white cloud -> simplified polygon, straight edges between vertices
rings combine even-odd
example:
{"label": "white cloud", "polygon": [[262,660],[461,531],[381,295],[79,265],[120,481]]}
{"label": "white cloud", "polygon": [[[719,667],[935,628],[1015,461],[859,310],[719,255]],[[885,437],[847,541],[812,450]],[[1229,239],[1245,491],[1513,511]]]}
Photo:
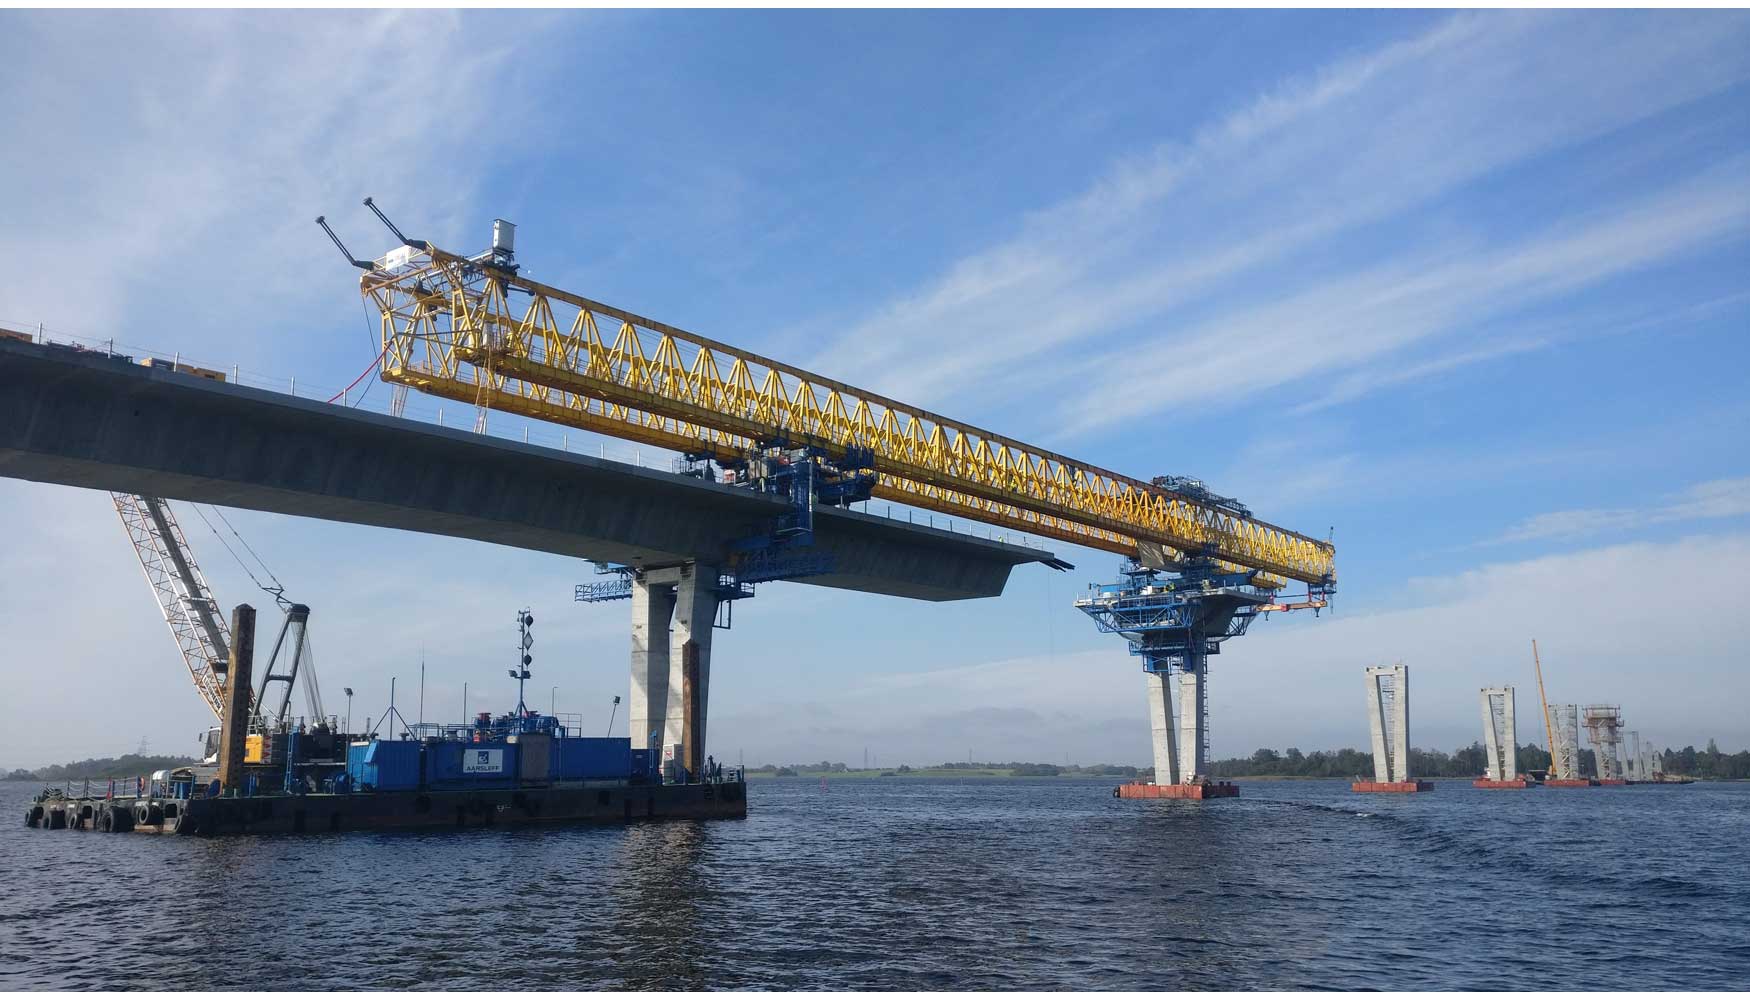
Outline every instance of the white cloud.
{"label": "white cloud", "polygon": [[[1186,404],[1240,399],[1326,373],[1364,366],[1512,309],[1750,231],[1750,191],[1741,180],[1750,162],[1740,157],[1700,177],[1685,178],[1665,192],[1563,230],[1503,245],[1448,247],[1435,257],[1385,265],[1202,322],[1147,345],[1105,351],[1062,373],[1083,380],[1103,372],[1130,372],[1132,382],[1145,383],[1157,372],[1172,372],[1172,388],[1123,408],[1063,404],[1058,420],[1072,432],[1094,430]],[[1437,361],[1421,364],[1420,378],[1451,366]]]}
{"label": "white cloud", "polygon": [[[1118,372],[1149,385],[1148,402],[1170,407],[1219,395],[1230,402],[1317,373],[1343,373],[1450,332],[1488,311],[1481,307],[1496,289],[1527,302],[1684,251],[1702,240],[1743,232],[1743,186],[1723,173],[1703,192],[1672,189],[1641,204],[1647,213],[1602,219],[1574,217],[1560,233],[1516,242],[1466,237],[1463,225],[1432,231],[1418,219],[1431,203],[1484,176],[1620,128],[1742,80],[1750,68],[1740,57],[1747,21],[1710,18],[1625,19],[1487,14],[1458,16],[1424,35],[1331,67],[1312,80],[1292,81],[1189,139],[1115,165],[1084,193],[1028,217],[1014,238],[951,264],[940,278],[876,311],[815,362],[819,371],[849,373],[890,395],[965,412],[998,396],[1066,400],[1061,410],[1034,416],[1047,427],[1068,419],[1085,430],[1135,412],[1136,394],[1121,408],[1089,403],[1071,387]],[[1420,295],[1438,296],[1427,316],[1415,308]],[[1365,225],[1375,230],[1364,243],[1349,236]],[[1376,224],[1393,223],[1382,243]]]}
{"label": "white cloud", "polygon": [[1660,524],[1750,516],[1750,476],[1698,483],[1654,506],[1634,508],[1603,508],[1575,509],[1543,513],[1524,520],[1495,540],[1499,543],[1545,540],[1572,539]]}
{"label": "white cloud", "polygon": [[[1518,686],[1522,742],[1543,743],[1529,645],[1538,638],[1552,701],[1620,703],[1631,726],[1663,744],[1702,744],[1711,736],[1730,748],[1750,744],[1750,727],[1739,709],[1750,693],[1741,652],[1750,645],[1750,617],[1698,611],[1692,588],[1638,584],[1689,579],[1700,565],[1713,577],[1732,579],[1750,572],[1750,534],[1690,537],[1670,544],[1629,544],[1482,567],[1458,576],[1401,581],[1394,609],[1349,612],[1340,604],[1321,619],[1301,613],[1261,622],[1213,661],[1211,727],[1214,752],[1221,756],[1248,754],[1259,746],[1311,749],[1366,745],[1362,668],[1375,662],[1405,661],[1412,669],[1412,739],[1419,746],[1449,749],[1479,739],[1477,689],[1506,682]],[[1148,763],[1148,732],[1140,667],[1117,639],[1100,635],[1098,644],[1053,656],[1030,656],[915,673],[849,679],[835,673],[795,687],[785,696],[729,705],[714,719],[713,737],[727,754],[742,747],[750,763],[857,759],[865,745],[890,764],[962,759],[970,747],[980,759],[1035,759]],[[1056,610],[1067,628],[1093,629],[1066,606]]]}
{"label": "white cloud", "polygon": [[377,195],[415,236],[448,236],[470,215],[484,163],[497,158],[496,126],[516,127],[516,103],[501,101],[495,82],[511,63],[511,45],[452,12],[394,11],[326,14],[193,12],[11,15],[0,50],[10,67],[0,89],[9,111],[0,125],[0,183],[10,193],[0,250],[15,266],[0,290],[0,319],[164,350],[226,364],[331,363],[341,345],[349,369],[366,344],[351,273],[312,222],[326,212],[359,256],[375,256],[390,237],[358,203],[365,194]]}

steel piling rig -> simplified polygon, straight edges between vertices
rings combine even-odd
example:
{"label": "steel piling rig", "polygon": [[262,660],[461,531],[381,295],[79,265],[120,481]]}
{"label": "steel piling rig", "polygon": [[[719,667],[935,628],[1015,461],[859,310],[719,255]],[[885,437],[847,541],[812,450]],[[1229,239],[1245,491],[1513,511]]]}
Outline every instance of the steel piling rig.
{"label": "steel piling rig", "polygon": [[509,242],[468,258],[404,237],[401,246],[363,268],[359,289],[381,315],[381,379],[477,406],[481,427],[489,410],[513,413],[693,454],[737,455],[773,441],[817,449],[837,460],[860,451],[872,457],[875,497],[1110,551],[1172,568],[1190,557],[1226,572],[1248,572],[1252,585],[1272,592],[1295,580],[1325,592],[1335,582],[1333,545],[1271,524],[1210,495],[1129,478],[520,276]]}

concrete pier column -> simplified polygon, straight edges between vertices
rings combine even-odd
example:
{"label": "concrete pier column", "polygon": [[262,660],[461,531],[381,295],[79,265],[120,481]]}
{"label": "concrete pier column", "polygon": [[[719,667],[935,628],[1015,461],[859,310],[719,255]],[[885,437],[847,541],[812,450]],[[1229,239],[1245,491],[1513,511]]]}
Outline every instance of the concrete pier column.
{"label": "concrete pier column", "polygon": [[1180,769],[1178,783],[1189,784],[1207,777],[1206,727],[1207,715],[1206,658],[1201,654],[1186,656],[1184,667],[1179,677],[1179,759]]}
{"label": "concrete pier column", "polygon": [[1509,781],[1518,777],[1517,760],[1514,687],[1509,686],[1481,689],[1480,696],[1482,719],[1484,726],[1486,765],[1486,778],[1495,781]]}
{"label": "concrete pier column", "polygon": [[1155,771],[1154,783],[1158,785],[1176,784],[1179,769],[1171,691],[1167,670],[1167,662],[1164,658],[1150,663],[1151,669],[1146,671],[1146,693],[1152,736],[1153,759]]}
{"label": "concrete pier column", "polygon": [[1376,782],[1408,782],[1408,712],[1407,667],[1403,664],[1366,668],[1370,731]]}
{"label": "concrete pier column", "polygon": [[684,681],[687,672],[686,647],[691,642],[697,661],[697,706],[693,744],[703,753],[707,743],[712,632],[717,610],[716,588],[718,575],[716,568],[691,563],[682,567],[674,587],[674,616],[669,648],[668,698],[663,741],[666,748],[684,743]]}
{"label": "concrete pier column", "polygon": [[672,585],[651,582],[643,573],[634,578],[632,588],[632,627],[629,719],[631,748],[648,749],[661,740],[667,713],[670,661],[670,621],[674,612],[675,597]]}

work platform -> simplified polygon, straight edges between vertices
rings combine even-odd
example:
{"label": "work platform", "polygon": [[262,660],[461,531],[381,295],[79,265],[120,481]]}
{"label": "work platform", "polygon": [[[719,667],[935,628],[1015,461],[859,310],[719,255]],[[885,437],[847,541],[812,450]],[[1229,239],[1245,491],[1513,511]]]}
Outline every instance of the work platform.
{"label": "work platform", "polygon": [[1239,797],[1238,786],[1228,782],[1209,782],[1160,785],[1142,782],[1130,782],[1117,787],[1114,792],[1115,797],[1126,799],[1175,799],[1198,800]]}
{"label": "work platform", "polygon": [[1434,791],[1434,782],[1427,780],[1407,780],[1405,781],[1356,781],[1351,784],[1351,791],[1359,793],[1412,793]]}
{"label": "work platform", "polygon": [[[638,568],[717,563],[751,525],[769,522],[789,510],[785,499],[701,479],[144,366],[98,351],[0,338],[0,476],[465,538]],[[813,549],[832,560],[833,572],[797,579],[797,583],[933,601],[999,596],[1014,565],[1057,562],[1048,552],[836,507],[815,508]]]}
{"label": "work platform", "polygon": [[1472,786],[1479,789],[1499,790],[1514,789],[1523,789],[1537,787],[1536,783],[1528,779],[1522,778],[1496,779],[1480,778],[1473,781]]}

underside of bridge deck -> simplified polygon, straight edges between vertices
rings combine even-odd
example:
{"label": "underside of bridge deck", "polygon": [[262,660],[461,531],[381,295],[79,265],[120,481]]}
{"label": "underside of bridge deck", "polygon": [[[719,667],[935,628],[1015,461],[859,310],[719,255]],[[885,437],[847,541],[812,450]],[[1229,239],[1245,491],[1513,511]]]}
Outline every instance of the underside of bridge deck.
{"label": "underside of bridge deck", "polygon": [[[98,352],[0,339],[0,476],[452,536],[648,569],[694,562],[719,563],[728,545],[783,512],[785,501],[723,484],[146,367]],[[835,572],[797,582],[932,601],[998,596],[1015,565],[1054,561],[1047,552],[838,508],[816,511],[815,546],[834,557]]]}

